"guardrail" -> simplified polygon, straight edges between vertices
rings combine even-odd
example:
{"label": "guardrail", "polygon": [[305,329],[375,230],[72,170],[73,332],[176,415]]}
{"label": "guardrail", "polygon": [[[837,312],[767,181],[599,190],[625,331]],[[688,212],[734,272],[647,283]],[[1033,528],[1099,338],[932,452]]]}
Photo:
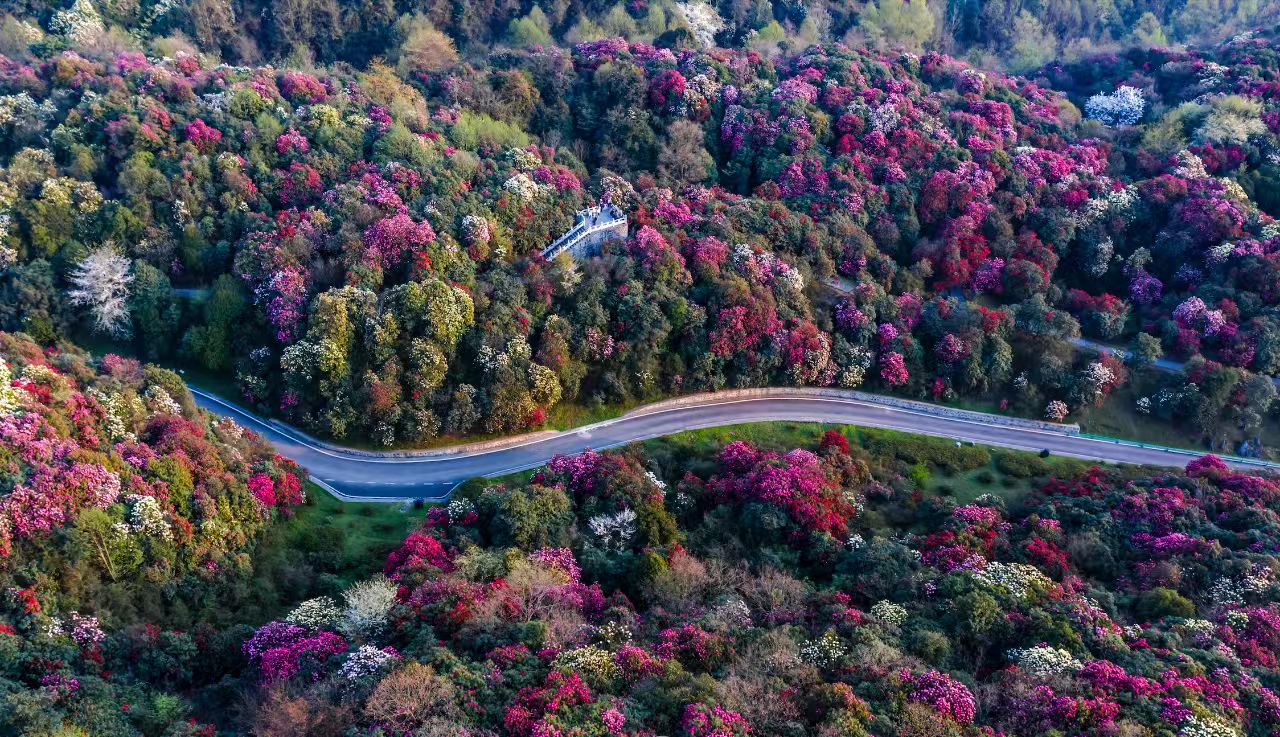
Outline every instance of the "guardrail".
{"label": "guardrail", "polygon": [[1079,436],[1114,444],[1154,450],[1199,458],[1209,454],[1214,455],[1224,461],[1244,465],[1256,466],[1262,468],[1280,469],[1280,462],[1269,461],[1264,459],[1252,458],[1208,452],[1129,440],[1088,433],[1079,433]]}
{"label": "guardrail", "polygon": [[628,222],[626,216],[588,227],[574,233],[584,226],[581,224],[568,231],[558,239],[542,251],[542,258],[547,259],[553,258],[563,252],[571,249],[588,236],[596,233],[615,229],[620,225],[624,225]]}

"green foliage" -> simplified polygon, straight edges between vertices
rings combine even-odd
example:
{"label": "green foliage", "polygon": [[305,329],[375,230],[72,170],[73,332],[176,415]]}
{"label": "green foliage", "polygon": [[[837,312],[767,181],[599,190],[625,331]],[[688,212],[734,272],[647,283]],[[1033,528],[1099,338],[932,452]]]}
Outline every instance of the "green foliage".
{"label": "green foliage", "polygon": [[468,111],[462,111],[451,132],[452,137],[459,147],[468,150],[496,150],[528,146],[531,141],[524,131],[508,123],[494,119],[484,114],[478,114]]}
{"label": "green foliage", "polygon": [[990,453],[984,448],[978,446],[957,444],[914,436],[895,436],[891,437],[873,437],[868,447],[873,454],[898,458],[910,464],[923,464],[953,472],[964,472],[979,468],[989,463],[991,459]]}
{"label": "green foliage", "polygon": [[1194,603],[1174,590],[1164,587],[1157,587],[1137,595],[1134,603],[1135,613],[1141,618],[1154,621],[1166,617],[1179,617],[1187,618],[1195,616],[1196,610]]}
{"label": "green foliage", "polygon": [[499,546],[515,546],[527,551],[548,547],[561,547],[568,543],[569,530],[573,517],[570,501],[563,489],[543,487],[534,485],[509,491],[494,489],[482,495],[478,501],[482,512],[493,517],[495,544]]}
{"label": "green foliage", "polygon": [[900,45],[919,49],[934,33],[935,18],[926,0],[876,0],[873,4],[869,4],[859,17],[859,25],[869,38],[877,42],[889,45]]}

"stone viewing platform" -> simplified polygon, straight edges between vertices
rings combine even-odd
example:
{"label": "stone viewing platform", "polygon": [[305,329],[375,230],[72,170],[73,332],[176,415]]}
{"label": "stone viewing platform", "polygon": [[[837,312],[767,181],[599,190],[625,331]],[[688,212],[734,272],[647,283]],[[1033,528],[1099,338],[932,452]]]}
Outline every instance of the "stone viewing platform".
{"label": "stone viewing platform", "polygon": [[599,245],[607,241],[625,239],[628,234],[628,219],[621,209],[612,203],[588,208],[579,212],[574,226],[542,251],[543,258],[549,260],[566,251],[576,258],[585,258],[594,254]]}

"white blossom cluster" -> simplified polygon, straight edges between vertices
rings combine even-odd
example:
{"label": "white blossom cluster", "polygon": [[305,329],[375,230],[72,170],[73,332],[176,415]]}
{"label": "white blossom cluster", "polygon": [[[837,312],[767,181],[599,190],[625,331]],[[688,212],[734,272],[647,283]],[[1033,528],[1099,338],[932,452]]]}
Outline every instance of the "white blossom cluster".
{"label": "white blossom cluster", "polygon": [[525,172],[532,171],[542,164],[542,162],[536,153],[524,148],[511,148],[506,153],[507,157],[516,169]]}
{"label": "white blossom cluster", "polygon": [[8,363],[0,357],[0,416],[9,416],[17,413],[27,392],[12,385],[12,372]]}
{"label": "white blossom cluster", "polygon": [[465,499],[452,499],[446,507],[446,514],[450,522],[455,524],[460,522],[471,514],[476,512],[475,504],[469,500]]}
{"label": "white blossom cluster", "polygon": [[1194,642],[1199,646],[1203,647],[1212,641],[1216,628],[1212,622],[1202,619],[1188,619],[1181,623],[1178,627],[1191,637]]}
{"label": "white blossom cluster", "polygon": [[131,531],[150,537],[168,540],[172,538],[172,530],[156,497],[134,494],[126,496],[126,502],[129,506],[128,519]]}
{"label": "white blossom cluster", "polygon": [[17,249],[4,244],[4,240],[8,233],[12,225],[12,216],[6,212],[0,212],[0,273],[17,263],[18,257]]}
{"label": "white blossom cluster", "polygon": [[1017,662],[1020,668],[1038,677],[1043,677],[1078,672],[1083,665],[1066,650],[1042,645],[1038,645],[1030,648],[1010,650],[1008,654],[1011,660]]}
{"label": "white blossom cluster", "polygon": [[1015,563],[991,562],[984,569],[970,573],[975,580],[987,586],[1001,588],[1017,599],[1025,599],[1036,588],[1051,587],[1052,581],[1035,567],[1025,563]]}
{"label": "white blossom cluster", "polygon": [[600,204],[612,204],[624,208],[637,202],[638,196],[633,186],[624,178],[614,175],[603,176],[600,185],[601,189]]}
{"label": "white blossom cluster", "polygon": [[736,597],[732,597],[716,605],[707,615],[707,620],[712,629],[732,632],[752,627],[751,609],[743,599]]}
{"label": "white blossom cluster", "polygon": [[827,630],[820,638],[806,642],[800,650],[800,656],[803,661],[819,668],[829,668],[839,663],[849,652],[848,647],[833,630]]}
{"label": "white blossom cluster", "polygon": [[362,681],[378,674],[401,658],[391,652],[366,644],[350,653],[340,669],[341,674],[347,681]]}
{"label": "white blossom cluster", "polygon": [[1250,618],[1247,612],[1239,609],[1235,609],[1226,613],[1223,619],[1224,623],[1233,629],[1240,629],[1248,626]]}
{"label": "white blossom cluster", "polygon": [[83,616],[74,611],[69,614],[68,620],[71,628],[70,635],[77,644],[83,647],[100,644],[104,641],[106,636],[97,618],[93,616]]}
{"label": "white blossom cluster", "polygon": [[487,244],[491,238],[491,233],[488,221],[484,218],[476,215],[468,214],[463,217],[462,222],[462,229],[463,235],[467,243],[471,245],[480,245]]}
{"label": "white blossom cluster", "polygon": [[629,545],[636,532],[636,513],[627,507],[615,513],[595,515],[587,523],[588,528],[599,544],[607,550],[623,550]]}
{"label": "white blossom cluster", "polygon": [[499,352],[486,345],[482,345],[477,352],[476,361],[486,372],[492,372],[509,365],[510,359],[508,355],[504,352]]}
{"label": "white blossom cluster", "polygon": [[1113,383],[1116,379],[1114,372],[1110,368],[1099,362],[1095,361],[1089,363],[1084,369],[1081,374],[1081,378],[1083,382],[1089,385],[1094,392],[1101,391],[1102,388]]}
{"label": "white blossom cluster", "polygon": [[1207,249],[1205,254],[1206,262],[1212,266],[1217,266],[1225,263],[1235,250],[1235,246],[1231,243],[1225,242]]}
{"label": "white blossom cluster", "polygon": [[886,103],[872,109],[868,121],[874,130],[887,135],[897,128],[901,120],[901,113],[895,105]]}
{"label": "white blossom cluster", "polygon": [[680,112],[687,113],[691,106],[704,101],[711,101],[717,99],[720,93],[721,85],[715,78],[713,73],[700,73],[686,77],[686,85],[682,100],[682,106]]}
{"label": "white blossom cluster", "polygon": [[548,187],[534,181],[528,174],[519,173],[504,181],[503,189],[523,201],[528,202],[549,191]]}
{"label": "white blossom cluster", "polygon": [[49,27],[50,31],[63,35],[74,44],[82,45],[93,42],[105,32],[105,27],[101,16],[90,0],[77,0],[70,8],[55,13],[50,21]]}
{"label": "white blossom cluster", "polygon": [[182,414],[181,407],[164,388],[158,385],[151,385],[144,394],[150,409],[159,414],[178,415]]}
{"label": "white blossom cluster", "polygon": [[377,634],[385,626],[392,607],[395,603],[398,585],[383,576],[378,576],[356,584],[343,593],[345,607],[339,629],[351,637],[367,637]]}
{"label": "white blossom cluster", "polygon": [[580,648],[566,650],[557,655],[554,662],[556,667],[583,675],[591,683],[599,684],[611,682],[621,676],[621,672],[610,651],[596,645],[588,645]]}
{"label": "white blossom cluster", "polygon": [[225,417],[215,422],[215,427],[220,433],[226,437],[234,440],[238,440],[242,438],[244,433],[244,428],[230,418]]}
{"label": "white blossom cluster", "polygon": [[790,264],[768,251],[758,251],[745,243],[739,243],[734,246],[732,258],[736,270],[741,274],[761,284],[771,284],[776,281],[784,291],[798,292],[803,289],[804,284],[803,275]]}
{"label": "white blossom cluster", "polygon": [[610,648],[617,648],[631,642],[633,638],[631,630],[625,625],[619,622],[612,620],[596,628],[595,637]]}
{"label": "white blossom cluster", "polygon": [[1199,81],[1201,85],[1207,88],[1216,88],[1223,84],[1229,71],[1229,68],[1216,62],[1206,61],[1200,69],[1200,77]]}
{"label": "white blossom cluster", "polygon": [[1173,173],[1177,176],[1187,180],[1206,178],[1208,174],[1203,162],[1196,154],[1188,150],[1184,149],[1175,154],[1176,164],[1173,169]]}
{"label": "white blossom cluster", "polygon": [[658,475],[652,471],[644,471],[644,477],[648,479],[650,483],[657,487],[664,497],[667,493],[667,483],[658,477]]}
{"label": "white blossom cluster", "polygon": [[858,533],[852,533],[846,541],[846,547],[850,550],[860,550],[866,546],[866,542],[863,536]]}
{"label": "white blossom cluster", "polygon": [[882,600],[874,604],[870,609],[871,616],[878,620],[892,625],[899,626],[906,622],[909,616],[908,611],[902,606],[886,600]]}
{"label": "white blossom cluster", "polygon": [[337,345],[331,341],[314,342],[305,340],[301,340],[284,349],[280,358],[280,366],[290,381],[300,385],[310,384],[316,377],[319,367],[323,365],[338,365],[344,360]]}
{"label": "white blossom cluster", "polygon": [[868,349],[861,346],[852,346],[853,359],[846,365],[841,366],[837,378],[838,384],[843,388],[856,388],[864,382],[867,373],[874,361],[873,353]]}
{"label": "white blossom cluster", "polygon": [[316,630],[322,630],[331,628],[342,618],[342,611],[332,597],[326,596],[320,596],[303,602],[287,615],[285,620],[290,623]]}
{"label": "white blossom cluster", "polygon": [[[133,280],[131,261],[113,246],[106,244],[92,251],[76,266],[68,279],[72,288],[65,293],[69,304],[87,307],[92,315],[95,328],[100,332],[121,336],[128,335],[130,331],[128,306],[129,286]],[[53,197],[71,202],[73,191],[49,180],[44,185],[42,198]]]}
{"label": "white blossom cluster", "polygon": [[50,120],[57,111],[56,106],[51,99],[38,104],[26,91],[13,95],[0,95],[0,126],[5,126],[9,124],[21,121],[41,122]]}
{"label": "white blossom cluster", "polygon": [[1142,116],[1145,109],[1145,101],[1140,90],[1132,86],[1122,85],[1110,94],[1097,94],[1089,98],[1085,106],[1086,115],[1090,118],[1096,119],[1109,126],[1122,126],[1135,124]]}
{"label": "white blossom cluster", "polygon": [[141,413],[145,410],[140,399],[131,395],[132,402],[125,399],[124,395],[120,393],[107,394],[91,387],[86,392],[91,396],[105,409],[105,422],[108,435],[112,441],[124,441],[133,442],[137,439],[134,434],[128,431],[125,422],[128,417],[134,412]]}
{"label": "white blossom cluster", "polygon": [[48,366],[41,364],[29,364],[23,368],[22,374],[22,378],[32,383],[51,386],[57,381],[58,375]]}
{"label": "white blossom cluster", "polygon": [[1261,595],[1271,586],[1272,582],[1269,569],[1259,568],[1245,576],[1237,579],[1222,578],[1215,581],[1210,590],[1210,600],[1217,606],[1233,606],[1242,604],[1255,599]]}
{"label": "white blossom cluster", "polygon": [[712,6],[701,0],[693,0],[689,2],[676,3],[676,7],[681,16],[700,45],[707,49],[716,46],[715,36],[724,26],[724,21]]}
{"label": "white blossom cluster", "polygon": [[1240,732],[1229,724],[1216,719],[1191,715],[1182,723],[1179,733],[1183,737],[1240,737]]}
{"label": "white blossom cluster", "polygon": [[51,639],[59,639],[67,636],[80,647],[89,647],[101,644],[105,639],[106,635],[96,617],[80,615],[77,611],[71,611],[66,618],[51,617],[45,634]]}

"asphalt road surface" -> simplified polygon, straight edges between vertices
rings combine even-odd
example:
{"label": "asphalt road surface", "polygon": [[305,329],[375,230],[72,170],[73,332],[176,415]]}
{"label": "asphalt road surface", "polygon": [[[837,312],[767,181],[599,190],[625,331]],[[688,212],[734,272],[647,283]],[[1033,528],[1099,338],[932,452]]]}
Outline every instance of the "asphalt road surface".
{"label": "asphalt road surface", "polygon": [[[344,500],[392,501],[410,499],[441,500],[459,483],[476,476],[496,476],[541,465],[556,454],[574,454],[590,448],[598,450],[692,429],[765,421],[808,421],[885,428],[1010,448],[1038,451],[1099,461],[1181,467],[1200,453],[1137,445],[1058,432],[1030,429],[937,415],[852,399],[806,396],[772,396],[765,398],[717,400],[713,397],[701,404],[648,411],[640,410],[614,419],[500,448],[456,453],[446,449],[418,454],[377,454],[350,451],[309,440],[280,423],[268,422],[211,394],[195,390],[198,405],[219,414],[229,416],[270,440],[280,452],[302,464],[316,482]],[[1236,463],[1243,467],[1280,467],[1268,462],[1241,460]]]}

